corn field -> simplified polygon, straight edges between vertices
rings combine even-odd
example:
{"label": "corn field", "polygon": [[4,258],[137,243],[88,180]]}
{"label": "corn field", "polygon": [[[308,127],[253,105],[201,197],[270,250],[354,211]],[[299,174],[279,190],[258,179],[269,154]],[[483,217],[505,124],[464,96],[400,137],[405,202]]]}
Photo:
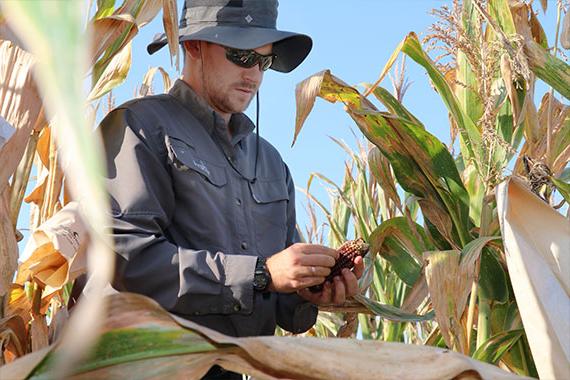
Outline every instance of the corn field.
{"label": "corn field", "polygon": [[[325,173],[313,173],[303,192],[310,223],[298,227],[305,241],[338,247],[347,240],[362,237],[370,246],[360,284],[361,293],[341,306],[323,305],[314,328],[298,337],[277,329],[275,337],[233,338],[168,313],[152,300],[137,294],[106,294],[113,271],[112,244],[102,227],[107,216],[101,148],[92,131],[105,98],[107,111],[115,106],[111,91],[124,83],[132,63],[131,43],[136,34],[162,11],[172,64],[179,67],[176,0],[127,0],[116,6],[114,0],[98,0],[86,22],[84,2],[0,2],[0,307],[0,379],[88,378],[201,378],[214,364],[259,379],[461,379],[570,378],[570,145],[570,70],[565,53],[570,47],[570,5],[567,1],[455,0],[434,11],[434,24],[421,40],[414,31],[403,37],[378,76],[359,86],[351,86],[326,69],[297,84],[295,143],[312,112],[327,112],[317,99],[341,103],[359,131],[354,149],[340,139],[332,138],[346,156],[343,181],[336,183]],[[426,96],[438,98],[447,110],[451,142],[446,146],[406,105],[406,67],[410,64],[421,68],[434,91]],[[30,236],[25,249],[26,260],[18,264],[20,232],[16,225],[24,203],[29,204]],[[150,95],[154,76],[160,72],[166,92],[173,82],[164,68],[149,69],[135,96]],[[555,36],[547,36],[536,15],[538,11],[558,13]],[[86,274],[90,277],[89,298],[72,294],[72,284]],[[314,195],[316,181],[325,186],[330,196],[326,201]],[[538,80],[549,86],[544,95],[536,92]],[[91,81],[88,98],[82,96],[86,76]],[[384,87],[388,76],[392,77],[392,89]],[[26,191],[34,176],[36,187]]]}

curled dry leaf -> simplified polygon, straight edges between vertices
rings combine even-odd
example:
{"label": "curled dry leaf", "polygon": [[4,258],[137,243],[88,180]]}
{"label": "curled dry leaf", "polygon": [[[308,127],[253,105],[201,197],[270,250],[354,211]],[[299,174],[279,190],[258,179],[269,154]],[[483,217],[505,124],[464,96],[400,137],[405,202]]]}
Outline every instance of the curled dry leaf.
{"label": "curled dry leaf", "polygon": [[10,211],[8,207],[9,188],[7,188],[3,191],[0,191],[0,264],[0,297],[3,296],[9,292],[11,283],[17,268],[18,252],[16,237],[10,216]]}
{"label": "curled dry leaf", "polygon": [[32,129],[39,123],[42,116],[42,103],[32,73],[32,69],[35,61],[32,55],[18,47],[12,41],[0,40],[0,84],[0,115],[17,130],[5,143],[0,150],[0,188],[0,193],[4,189],[10,177],[15,171],[24,153]]}
{"label": "curled dry leaf", "polygon": [[11,362],[16,358],[24,355],[27,351],[27,329],[26,324],[22,317],[18,315],[14,315],[0,319],[0,346],[4,352],[3,352],[6,362]]}
{"label": "curled dry leaf", "polygon": [[570,245],[570,222],[531,192],[521,180],[511,178],[498,186],[496,191],[497,207],[505,251],[508,270],[517,303],[530,347],[540,378],[565,379],[570,377],[570,292],[570,257],[568,249]]}
{"label": "curled dry leaf", "polygon": [[174,59],[175,61],[175,65],[177,70],[179,70],[179,40],[178,21],[177,4],[176,0],[163,0],[163,24],[168,43],[169,50],[171,59],[171,64]]}
{"label": "curled dry leaf", "polygon": [[129,42],[115,55],[113,57],[102,73],[93,87],[88,97],[88,101],[93,101],[103,96],[113,89],[121,84],[125,81],[131,67],[132,57],[132,44]]}
{"label": "curled dry leaf", "polygon": [[[215,363],[227,369],[252,375],[260,379],[286,378],[291,379],[331,379],[354,380],[377,378],[380,374],[384,379],[459,379],[476,378],[504,380],[521,378],[496,367],[447,350],[426,346],[347,339],[327,339],[292,337],[257,337],[239,338],[231,337],[167,313],[153,300],[137,294],[120,293],[107,298],[107,313],[102,337],[93,355],[82,365],[76,368],[74,379],[113,378],[129,375],[139,379],[184,377],[198,379]],[[12,378],[12,369],[20,363],[16,361],[2,368],[1,374]],[[20,373],[31,373],[35,366],[33,361],[19,366]],[[34,375],[46,375],[46,367],[41,367]]]}
{"label": "curled dry leaf", "polygon": [[86,271],[85,246],[87,242],[87,231],[80,215],[77,202],[71,202],[51,218],[41,225],[33,232],[24,252],[24,256],[29,257],[26,261],[21,264],[15,282],[22,285],[29,279],[33,279],[44,287],[43,298],[48,297],[67,283],[73,280]]}
{"label": "curled dry leaf", "polygon": [[122,36],[126,34],[121,44],[114,50],[118,51],[124,47],[138,32],[138,28],[136,25],[135,18],[129,14],[116,14],[93,21],[88,27],[88,34],[92,40],[94,42],[90,44],[91,48],[91,63],[94,64],[101,55],[114,43]]}
{"label": "curled dry leaf", "polygon": [[146,96],[151,94],[152,87],[152,83],[157,71],[160,71],[161,75],[162,75],[164,92],[167,92],[171,88],[172,84],[170,77],[166,71],[161,67],[151,67],[145,74],[144,78],[139,91],[139,96],[141,97]]}

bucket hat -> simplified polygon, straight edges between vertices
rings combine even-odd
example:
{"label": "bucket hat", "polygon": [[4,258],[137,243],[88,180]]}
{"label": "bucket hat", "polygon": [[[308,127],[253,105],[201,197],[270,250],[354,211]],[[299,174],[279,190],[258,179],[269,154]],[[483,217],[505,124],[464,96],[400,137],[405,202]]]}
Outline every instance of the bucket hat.
{"label": "bucket hat", "polygon": [[[289,72],[296,68],[308,55],[312,47],[312,39],[306,35],[292,32],[277,30],[276,25],[278,0],[185,0],[179,26],[179,42],[191,40],[202,40],[237,49],[254,49],[272,43],[275,56],[271,69],[281,72]],[[167,44],[166,35],[162,33],[157,35],[147,47],[148,54],[153,54]]]}

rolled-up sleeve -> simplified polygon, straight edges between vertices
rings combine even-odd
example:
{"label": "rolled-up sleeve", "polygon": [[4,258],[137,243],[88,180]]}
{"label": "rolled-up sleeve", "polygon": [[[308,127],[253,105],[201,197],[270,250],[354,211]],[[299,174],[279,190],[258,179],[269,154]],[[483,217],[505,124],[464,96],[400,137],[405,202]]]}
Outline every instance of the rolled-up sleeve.
{"label": "rolled-up sleeve", "polygon": [[160,129],[147,127],[127,108],[119,108],[110,113],[101,123],[100,128],[105,146],[107,165],[106,183],[110,198],[113,217],[111,226],[117,257],[116,271],[114,285],[120,290],[136,292],[146,295],[156,300],[167,310],[184,314],[227,313],[250,313],[253,309],[253,289],[252,284],[256,257],[197,249],[183,248],[172,243],[167,232],[173,216],[175,206],[175,195],[166,161],[167,155]]}

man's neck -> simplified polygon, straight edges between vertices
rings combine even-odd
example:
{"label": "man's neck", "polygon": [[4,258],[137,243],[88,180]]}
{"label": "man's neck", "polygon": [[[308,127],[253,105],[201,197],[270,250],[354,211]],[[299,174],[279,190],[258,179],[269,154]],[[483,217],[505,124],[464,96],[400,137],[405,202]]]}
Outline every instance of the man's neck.
{"label": "man's neck", "polygon": [[[191,87],[192,89],[201,100],[218,114],[219,117],[225,121],[226,126],[229,126],[229,122],[231,118],[231,113],[226,113],[221,111],[211,103],[205,95],[203,88],[200,83],[196,83],[196,81],[192,80],[192,77],[188,76],[189,77],[183,76],[181,79]],[[228,132],[231,138],[231,132],[228,127]]]}

